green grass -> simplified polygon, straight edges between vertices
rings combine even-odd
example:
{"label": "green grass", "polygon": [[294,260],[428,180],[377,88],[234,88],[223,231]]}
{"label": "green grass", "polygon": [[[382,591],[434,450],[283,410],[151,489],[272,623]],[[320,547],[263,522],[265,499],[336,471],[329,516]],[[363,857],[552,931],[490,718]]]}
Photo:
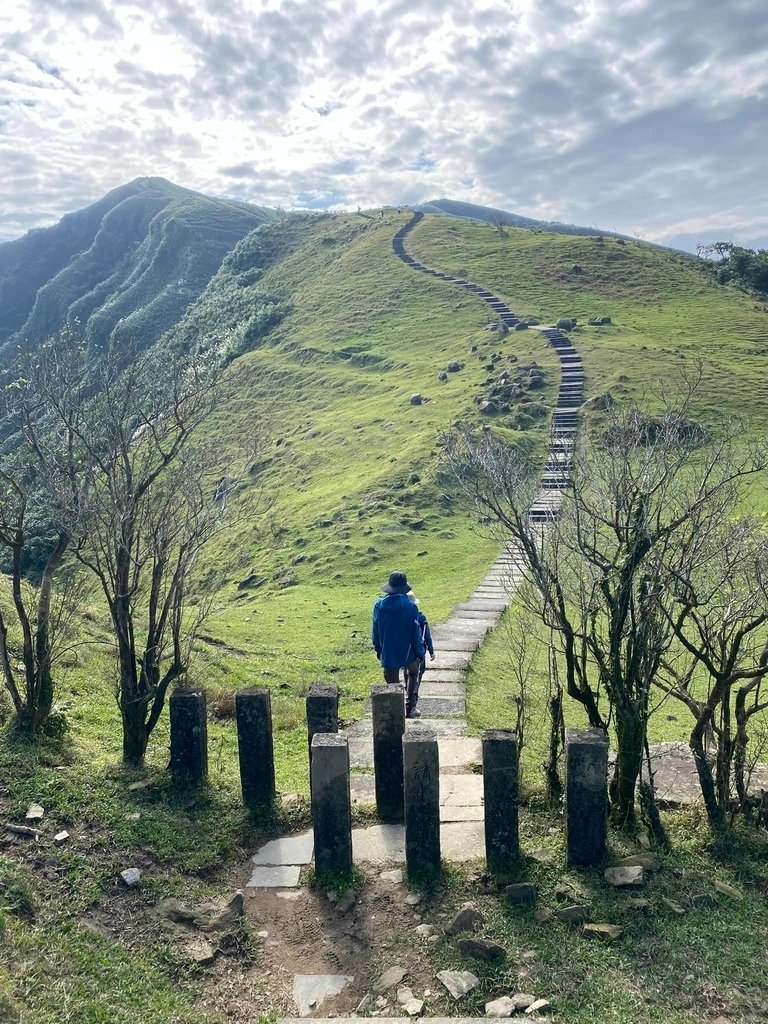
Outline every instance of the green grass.
{"label": "green grass", "polygon": [[[730,1021],[760,1021],[768,1008],[765,945],[768,935],[768,914],[765,897],[768,890],[768,842],[764,833],[742,831],[731,844],[711,848],[707,829],[696,811],[664,815],[671,833],[672,851],[662,857],[663,870],[650,876],[646,888],[629,892],[613,891],[603,880],[602,868],[577,870],[567,868],[561,829],[550,835],[552,818],[545,813],[530,808],[522,815],[521,836],[525,849],[548,848],[553,861],[546,865],[526,858],[513,879],[533,882],[538,888],[538,906],[553,909],[576,902],[590,906],[592,922],[618,924],[625,930],[621,939],[609,944],[583,936],[577,928],[554,921],[539,925],[529,909],[507,907],[502,893],[480,890],[466,869],[453,870],[448,879],[456,907],[469,897],[486,917],[482,935],[499,943],[509,952],[507,962],[493,967],[466,960],[458,953],[455,940],[442,939],[435,949],[434,966],[473,970],[482,983],[459,1004],[463,1016],[482,1016],[485,1001],[521,990],[549,1000],[553,1008],[544,1015],[571,1024],[620,1022],[630,1024],[661,1021],[689,1024],[723,1015]],[[627,835],[612,834],[610,857],[637,852]],[[743,894],[740,901],[716,894],[712,885],[717,877]],[[712,898],[710,906],[692,907],[688,900],[699,893]],[[682,905],[687,912],[679,917],[664,903],[665,898]],[[638,896],[649,901],[648,910],[635,909],[631,899]],[[570,889],[570,896],[558,898],[555,889]]]}
{"label": "green grass", "polygon": [[[230,310],[226,330],[237,333],[266,295],[275,296],[284,317],[270,333],[249,335],[254,348],[229,367],[231,389],[209,428],[221,450],[222,471],[239,457],[240,444],[270,428],[244,490],[233,529],[209,552],[194,598],[225,579],[195,651],[191,681],[207,686],[212,699],[245,685],[267,685],[272,692],[278,786],[284,792],[308,789],[304,696],[316,680],[340,685],[343,719],[361,718],[364,698],[380,674],[369,644],[370,608],[390,570],[405,567],[431,620],[436,623],[472,591],[498,553],[499,541],[482,534],[443,490],[439,467],[439,433],[456,420],[480,421],[472,398],[483,390],[486,360],[494,349],[541,363],[548,377],[541,400],[551,404],[557,389],[556,359],[536,331],[513,333],[501,342],[484,330],[485,305],[447,284],[413,273],[391,254],[391,237],[406,217],[390,215],[379,221],[355,217],[297,218],[239,246],[178,328],[187,343],[207,343]],[[246,815],[240,799],[234,722],[228,718],[210,722],[210,783],[195,794],[178,793],[167,779],[168,739],[166,716],[152,739],[145,773],[127,774],[120,765],[119,721],[104,610],[95,597],[83,607],[82,646],[59,672],[57,701],[65,706],[70,730],[62,746],[30,748],[7,731],[0,741],[3,814],[17,821],[33,798],[47,806],[46,829],[68,828],[79,840],[64,852],[50,916],[45,891],[39,924],[6,913],[7,975],[0,975],[0,1000],[23,1002],[30,1024],[52,1024],[63,992],[72,1021],[127,1020],[125,1007],[137,1000],[147,1021],[193,1020],[194,983],[151,947],[129,952],[81,931],[77,921],[103,897],[134,851],[149,851],[162,871],[147,884],[146,900],[221,884],[222,869],[239,861],[269,831]],[[509,300],[514,309],[552,320],[564,314],[613,316],[612,328],[578,328],[573,339],[584,357],[589,392],[631,399],[702,355],[712,366],[697,413],[704,421],[720,408],[750,415],[754,434],[768,426],[764,367],[766,320],[741,293],[713,286],[687,259],[638,245],[517,231],[500,240],[485,227],[428,217],[413,235],[413,249],[436,267],[465,272]],[[756,895],[740,906],[722,906],[714,917],[664,921],[664,929],[634,923],[618,947],[594,947],[562,930],[543,936],[507,912],[493,911],[493,928],[517,950],[540,944],[562,1020],[692,1020],[673,998],[676,971],[692,973],[696,992],[708,970],[725,987],[738,984],[754,993],[766,920]],[[469,719],[475,730],[511,722],[502,630],[475,657],[469,681]],[[700,826],[689,837],[683,826],[675,832],[676,855],[704,871],[711,863]],[[535,789],[545,736],[539,724],[524,758],[528,782]],[[735,942],[749,912],[756,923],[732,958],[733,975],[712,950]],[[653,738],[685,735],[684,712],[669,708],[679,722],[655,716]],[[547,423],[537,430],[508,434],[513,441],[543,454]],[[306,808],[272,823],[272,831],[306,824]],[[19,992],[10,976],[25,963],[33,978],[28,992]],[[467,365],[442,385],[436,375],[453,358]],[[643,964],[652,959],[653,1004],[645,1003]],[[541,685],[532,692],[534,719],[542,723]],[[114,997],[99,999],[101,973],[113,985]],[[129,791],[128,784],[146,776],[156,781],[148,789]],[[252,573],[265,579],[257,588],[238,586]],[[408,404],[414,391],[431,400],[420,406]],[[757,872],[745,851],[744,878]],[[572,280],[569,268],[577,262],[584,272]],[[739,879],[733,863],[723,876]],[[535,832],[549,826],[534,816]]]}

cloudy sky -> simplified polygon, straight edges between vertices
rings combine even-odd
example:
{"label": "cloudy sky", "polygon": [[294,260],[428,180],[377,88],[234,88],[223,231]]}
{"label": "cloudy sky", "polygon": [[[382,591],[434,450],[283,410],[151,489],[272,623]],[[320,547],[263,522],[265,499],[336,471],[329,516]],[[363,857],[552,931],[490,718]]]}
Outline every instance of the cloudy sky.
{"label": "cloudy sky", "polygon": [[705,238],[726,237],[768,245],[768,14],[763,0],[277,0],[3,0],[0,16],[0,238],[52,222],[138,175],[160,175],[193,189],[284,207],[348,208],[446,197],[497,206],[530,216],[593,225],[687,246]]}

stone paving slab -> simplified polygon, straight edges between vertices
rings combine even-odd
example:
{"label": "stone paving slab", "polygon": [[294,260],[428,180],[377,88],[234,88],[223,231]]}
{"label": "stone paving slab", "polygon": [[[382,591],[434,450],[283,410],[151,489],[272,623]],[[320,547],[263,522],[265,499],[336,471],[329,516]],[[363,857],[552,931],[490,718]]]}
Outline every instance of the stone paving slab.
{"label": "stone paving slab", "polygon": [[[437,1017],[428,1017],[430,1024],[478,1024],[478,1020],[482,1020],[486,1018],[464,1018],[456,1016],[451,1018]],[[542,1018],[518,1017],[493,1018],[501,1024],[530,1024],[530,1020],[534,1019],[538,1024],[550,1024]],[[322,1018],[324,1024],[350,1024],[350,1017],[333,1017],[331,1018]],[[288,1017],[278,1019],[276,1024],[305,1024],[306,1018],[300,1017],[296,1018]],[[413,1024],[414,1018],[408,1017],[403,1018],[393,1017],[386,1017],[387,1024]]]}
{"label": "stone paving slab", "polygon": [[278,866],[255,866],[250,879],[246,884],[246,888],[294,888],[298,886],[301,869],[300,865],[280,865]]}
{"label": "stone paving slab", "polygon": [[464,683],[452,682],[433,682],[423,678],[420,689],[420,697],[433,696],[441,696],[445,697],[450,696],[464,697],[466,693],[466,686]]}
{"label": "stone paving slab", "polygon": [[[378,824],[352,830],[353,858],[356,863],[369,863],[381,865],[394,862],[402,864],[405,860],[405,833],[404,826],[400,824]],[[442,857],[455,862],[464,862],[484,857],[484,825],[480,822],[472,821],[442,822],[440,831]]]}
{"label": "stone paving slab", "polygon": [[270,841],[257,852],[251,859],[253,864],[262,866],[293,865],[306,865],[311,862],[313,854],[313,835],[311,832],[293,836],[287,836]]}
{"label": "stone paving slab", "polygon": [[471,655],[467,652],[448,652],[436,651],[436,656],[434,660],[427,663],[435,669],[454,669],[467,670]]}
{"label": "stone paving slab", "polygon": [[[441,822],[470,822],[484,821],[484,809],[482,805],[463,806],[445,805],[441,805],[439,811]],[[445,776],[449,778],[452,776]]]}
{"label": "stone paving slab", "polygon": [[[466,703],[463,695],[427,694],[423,685],[420,691],[418,706],[423,715],[438,716],[464,716],[466,712]],[[371,714],[371,702],[369,699],[364,706],[367,714]]]}
{"label": "stone paving slab", "polygon": [[463,683],[465,678],[465,671],[454,669],[438,669],[432,667],[432,663],[428,661],[425,674],[422,685],[427,682],[454,683]]}
{"label": "stone paving slab", "polygon": [[468,618],[488,621],[491,624],[495,626],[498,620],[498,615],[493,612],[485,608],[478,608],[462,606],[458,606],[456,614],[460,614],[462,618]]}
{"label": "stone paving slab", "polygon": [[[465,735],[467,728],[466,720],[447,720],[443,718],[431,718],[424,716],[418,720],[417,725],[420,730],[428,730],[437,738],[447,736],[453,737]],[[351,725],[348,730],[349,739],[372,738],[372,719],[360,719]]]}
{"label": "stone paving slab", "polygon": [[486,612],[490,611],[501,612],[505,611],[510,602],[507,600],[501,600],[497,601],[482,599],[473,599],[456,607],[463,612],[472,611],[479,611]]}
{"label": "stone paving slab", "polygon": [[[463,769],[482,762],[482,753],[481,742],[479,738],[463,736],[453,737],[441,735],[438,739],[438,749],[441,774],[444,769]],[[362,737],[350,738],[349,745],[350,764],[354,768],[373,767],[373,754],[372,737]]]}
{"label": "stone paving slab", "polygon": [[371,805],[375,804],[375,780],[373,775],[356,775],[352,774],[350,777],[350,790],[352,803],[356,805]]}
{"label": "stone paving slab", "polygon": [[481,804],[483,800],[483,779],[481,774],[450,775],[440,780],[440,804],[460,805]]}
{"label": "stone paving slab", "polygon": [[295,975],[293,981],[292,996],[301,1020],[313,1014],[325,999],[338,995],[354,981],[354,977],[346,975]]}
{"label": "stone paving slab", "polygon": [[494,627],[497,621],[495,616],[491,615],[484,618],[467,619],[457,616],[451,616],[446,622],[435,627],[435,630],[448,629],[454,629],[460,631],[466,631],[479,634],[486,633]]}
{"label": "stone paving slab", "polygon": [[458,636],[454,634],[448,636],[441,634],[433,635],[433,642],[435,647],[436,657],[440,654],[459,653],[474,653],[480,645],[481,638],[472,638],[465,636]]}

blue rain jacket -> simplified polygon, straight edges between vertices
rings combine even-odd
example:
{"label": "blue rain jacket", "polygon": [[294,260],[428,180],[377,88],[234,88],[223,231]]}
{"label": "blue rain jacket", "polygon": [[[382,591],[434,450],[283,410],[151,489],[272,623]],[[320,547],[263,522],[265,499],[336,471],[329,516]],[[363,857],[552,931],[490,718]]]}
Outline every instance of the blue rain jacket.
{"label": "blue rain jacket", "polygon": [[417,620],[426,651],[429,652],[431,656],[434,656],[434,648],[429,624],[426,616],[423,612],[419,611]]}
{"label": "blue rain jacket", "polygon": [[372,626],[372,644],[383,668],[394,670],[402,668],[412,661],[425,656],[425,647],[418,621],[418,608],[406,595],[388,594],[378,599],[373,607]]}

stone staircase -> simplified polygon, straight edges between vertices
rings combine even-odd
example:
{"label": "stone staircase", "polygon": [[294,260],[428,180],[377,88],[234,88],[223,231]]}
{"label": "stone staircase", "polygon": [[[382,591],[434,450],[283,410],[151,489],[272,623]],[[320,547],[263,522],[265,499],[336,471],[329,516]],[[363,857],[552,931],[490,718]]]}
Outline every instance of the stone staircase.
{"label": "stone staircase", "polygon": [[[466,736],[466,675],[472,656],[511,602],[522,575],[522,560],[514,545],[508,545],[467,601],[457,605],[445,622],[432,627],[436,656],[434,663],[428,660],[419,702],[423,724],[430,726],[438,738],[441,775],[465,771],[481,761],[480,739]],[[569,481],[579,408],[583,400],[584,377],[582,363],[567,334],[557,328],[532,326],[542,333],[559,357],[561,364],[561,382],[552,422],[550,449],[545,464],[540,486],[529,512],[531,521],[544,524],[558,513]],[[481,285],[434,270],[412,256],[405,247],[405,238],[424,216],[417,212],[393,237],[393,253],[413,270],[432,276],[463,289],[485,302],[496,318],[515,331],[522,322],[503,300]],[[373,762],[371,720],[367,718],[354,724],[349,731],[352,768],[371,767]],[[356,802],[370,801],[373,791],[371,776],[355,775],[353,779],[353,795]],[[475,808],[478,820],[482,820],[482,800],[479,787],[474,801],[463,809],[464,820],[472,820],[471,807]]]}
{"label": "stone staircase", "polygon": [[[467,601],[457,604],[446,621],[431,626],[436,653],[435,661],[428,661],[419,699],[420,726],[429,726],[439,742],[441,846],[445,859],[463,861],[484,856],[483,778],[475,769],[482,762],[481,739],[469,736],[466,715],[466,675],[472,657],[490,630],[494,629],[513,598],[523,573],[522,557],[514,545],[507,545]],[[570,477],[579,406],[583,398],[583,367],[566,333],[554,327],[531,327],[540,330],[560,359],[562,372],[560,388],[552,423],[550,446],[539,488],[529,511],[530,520],[543,526],[558,514]],[[312,836],[310,832],[270,842],[252,858],[253,870],[247,888],[296,888],[301,871],[313,858]],[[352,800],[357,806],[374,804],[372,719],[368,702],[366,716],[348,729]],[[466,290],[488,305],[494,316],[513,329],[522,322],[501,298],[477,284],[439,272],[416,260],[405,248],[405,238],[424,216],[417,212],[393,238],[394,254],[415,270]],[[365,864],[384,864],[404,860],[404,828],[402,824],[377,824],[355,827],[352,834],[354,859]]]}

